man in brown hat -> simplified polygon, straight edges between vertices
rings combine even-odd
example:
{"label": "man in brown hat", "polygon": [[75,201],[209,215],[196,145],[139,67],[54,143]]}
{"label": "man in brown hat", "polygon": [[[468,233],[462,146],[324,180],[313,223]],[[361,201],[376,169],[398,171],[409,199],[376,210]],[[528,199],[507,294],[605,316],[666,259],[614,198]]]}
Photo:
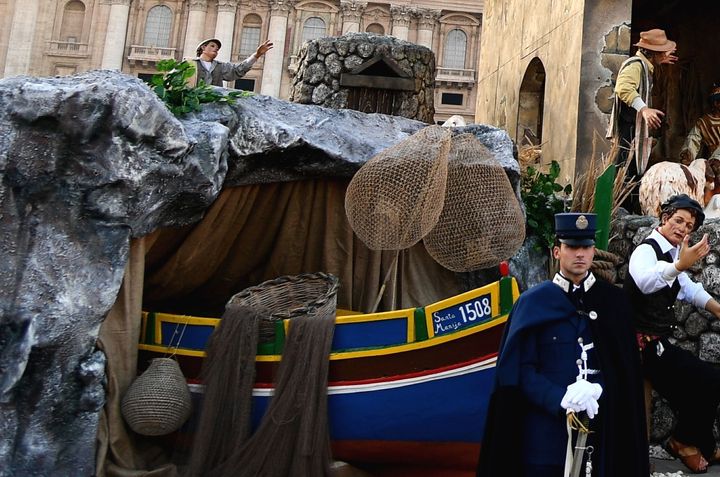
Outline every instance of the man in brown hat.
{"label": "man in brown hat", "polygon": [[202,41],[198,46],[196,50],[197,58],[195,58],[196,68],[196,79],[190,81],[192,86],[197,86],[201,80],[208,84],[219,86],[223,86],[223,81],[233,81],[242,78],[249,71],[256,61],[271,49],[273,48],[273,43],[268,40],[259,45],[254,53],[242,62],[237,64],[226,62],[220,62],[215,59],[221,46],[220,40],[213,38]]}
{"label": "man in brown hat", "polygon": [[618,73],[615,89],[615,101],[611,117],[611,137],[620,140],[621,152],[618,157],[618,164],[623,164],[628,157],[629,147],[634,139],[635,163],[628,166],[628,175],[640,177],[644,172],[650,155],[651,143],[649,139],[649,129],[660,129],[664,115],[663,111],[650,107],[653,73],[655,68],[662,64],[674,64],[678,58],[673,54],[676,50],[676,42],[668,40],[664,30],[653,29],[648,31],[641,32],[639,41],[634,45],[638,47],[636,55],[631,57],[622,64]]}

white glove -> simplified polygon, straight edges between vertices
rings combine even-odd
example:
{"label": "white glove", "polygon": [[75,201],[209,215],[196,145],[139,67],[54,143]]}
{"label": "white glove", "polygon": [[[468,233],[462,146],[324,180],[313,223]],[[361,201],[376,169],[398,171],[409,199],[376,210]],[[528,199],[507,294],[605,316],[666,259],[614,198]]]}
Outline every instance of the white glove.
{"label": "white glove", "polygon": [[586,380],[582,379],[569,385],[566,392],[561,401],[561,407],[565,409],[577,412],[585,411],[590,419],[594,418],[598,411],[599,406],[597,401],[600,397],[602,393],[602,387],[596,383],[591,383]]}

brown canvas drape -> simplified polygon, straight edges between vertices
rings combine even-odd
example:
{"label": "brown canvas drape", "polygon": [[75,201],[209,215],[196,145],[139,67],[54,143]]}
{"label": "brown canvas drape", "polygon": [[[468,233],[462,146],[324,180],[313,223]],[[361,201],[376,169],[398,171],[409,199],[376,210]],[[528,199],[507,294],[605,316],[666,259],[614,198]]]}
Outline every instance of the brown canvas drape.
{"label": "brown canvas drape", "polygon": [[154,441],[135,434],[126,427],[120,412],[120,400],[137,374],[137,345],[140,333],[139,319],[142,308],[142,295],[145,255],[146,249],[152,241],[151,237],[136,239],[131,242],[129,258],[123,282],[115,303],[102,325],[99,333],[98,346],[105,352],[107,359],[106,369],[107,381],[106,404],[100,416],[97,440],[97,457],[96,476],[101,477],[173,477],[177,475],[176,466],[170,463],[164,450]]}
{"label": "brown canvas drape", "polygon": [[[247,287],[278,276],[320,271],[332,273],[339,277],[341,284],[338,300],[338,307],[368,312],[397,252],[369,250],[352,232],[344,212],[344,195],[347,182],[339,180],[319,180],[238,187],[223,191],[201,222],[185,229],[163,229],[147,256],[144,305],[152,309],[185,313],[213,311],[219,317],[229,297]],[[391,278],[380,308],[389,309],[424,305],[458,292],[457,281],[454,274],[435,263],[420,244],[400,253],[399,273]],[[396,298],[394,306],[391,301],[394,290]]]}
{"label": "brown canvas drape", "polygon": [[431,259],[421,244],[399,253],[397,270],[391,268],[397,252],[369,250],[352,232],[345,215],[344,206],[345,180],[314,180],[308,181],[245,186],[224,190],[199,223],[186,227],[160,230],[143,239],[134,240],[124,282],[115,304],[102,326],[99,341],[108,356],[108,397],[98,433],[98,476],[174,476],[177,472],[155,440],[136,435],[128,430],[120,414],[119,403],[136,372],[141,309],[220,317],[227,299],[247,287],[278,276],[320,271],[332,273],[340,278],[341,286],[338,295],[338,307],[360,311],[370,311],[386,275],[389,279],[379,310],[420,306],[463,292],[455,274],[443,268]]}

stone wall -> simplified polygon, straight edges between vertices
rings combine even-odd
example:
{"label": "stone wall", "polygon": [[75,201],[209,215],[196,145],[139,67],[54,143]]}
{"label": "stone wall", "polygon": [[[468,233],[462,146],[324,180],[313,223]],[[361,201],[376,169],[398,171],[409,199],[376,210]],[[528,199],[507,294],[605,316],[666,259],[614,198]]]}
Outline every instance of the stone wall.
{"label": "stone wall", "polygon": [[[310,41],[304,44],[299,53],[299,66],[291,87],[290,101],[306,104],[314,104],[337,109],[345,108],[356,109],[349,101],[351,87],[341,85],[342,75],[350,74],[380,55],[399,65],[405,77],[414,80],[414,88],[410,91],[392,91],[395,95],[392,110],[382,112],[430,123],[433,123],[434,107],[435,59],[432,51],[428,48],[394,38],[365,33],[351,33],[338,37],[326,37]],[[361,109],[364,112],[381,112]]]}
{"label": "stone wall", "polygon": [[[720,320],[710,313],[687,303],[678,301],[675,306],[675,313],[678,324],[671,339],[676,345],[697,355],[702,359],[714,365],[720,365]],[[628,259],[632,250],[646,238],[654,228],[658,226],[659,221],[656,217],[625,215],[619,217],[613,224],[609,250],[623,258],[617,268],[618,280],[621,284],[628,275]],[[690,237],[693,244],[707,232],[712,251],[699,263],[689,270],[688,274],[692,280],[703,283],[706,290],[717,299],[720,294],[720,221],[716,219],[707,222]],[[666,401],[653,391],[653,410],[652,414],[651,443],[662,443],[669,437],[675,423],[675,416]],[[718,441],[719,434],[716,422],[715,434]]]}

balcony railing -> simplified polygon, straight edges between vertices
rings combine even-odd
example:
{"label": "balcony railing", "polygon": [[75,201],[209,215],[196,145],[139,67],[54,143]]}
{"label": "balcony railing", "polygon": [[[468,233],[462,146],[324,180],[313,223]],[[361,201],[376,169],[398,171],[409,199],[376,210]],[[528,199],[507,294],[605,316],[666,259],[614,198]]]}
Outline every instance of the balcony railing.
{"label": "balcony railing", "polygon": [[476,71],[471,69],[461,69],[453,68],[437,67],[436,81],[441,83],[454,84],[461,86],[470,86],[474,85],[476,81],[475,78]]}
{"label": "balcony railing", "polygon": [[131,45],[128,59],[131,63],[140,62],[144,64],[161,61],[167,59],[176,59],[176,49],[174,48],[159,47],[139,45]]}
{"label": "balcony railing", "polygon": [[81,43],[69,41],[48,41],[47,46],[46,54],[53,56],[80,57],[87,57],[89,54],[89,48],[87,43]]}

